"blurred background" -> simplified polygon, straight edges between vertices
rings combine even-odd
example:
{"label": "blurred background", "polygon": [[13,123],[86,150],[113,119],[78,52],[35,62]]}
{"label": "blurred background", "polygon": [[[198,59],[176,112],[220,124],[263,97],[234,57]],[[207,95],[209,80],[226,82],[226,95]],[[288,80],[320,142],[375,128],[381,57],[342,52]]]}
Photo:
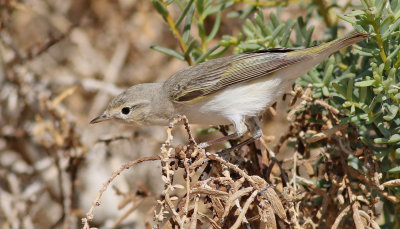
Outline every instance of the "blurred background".
{"label": "blurred background", "polygon": [[[112,97],[128,87],[137,83],[163,81],[186,64],[149,49],[151,44],[161,44],[175,49],[175,41],[150,1],[140,0],[104,1],[67,0],[53,1],[23,1],[1,1],[0,62],[0,203],[0,228],[77,228],[81,225],[80,219],[88,210],[102,185],[109,177],[113,171],[129,160],[156,154],[165,138],[165,127],[145,127],[127,126],[116,123],[103,123],[99,125],[89,125],[90,120],[101,113]],[[122,192],[127,192],[140,184],[155,194],[161,187],[158,162],[149,162],[124,173],[115,183]],[[107,191],[97,212],[98,225],[107,225],[107,221],[113,222],[120,214],[117,203],[121,200],[113,191]],[[141,216],[135,213],[132,217],[134,221],[140,222]]]}
{"label": "blurred background", "polygon": [[[166,137],[166,127],[150,127],[128,126],[114,122],[106,122],[89,126],[90,120],[100,114],[112,98],[130,86],[138,83],[163,81],[188,64],[150,49],[150,45],[158,45],[179,51],[178,43],[150,1],[142,0],[46,0],[28,0],[22,1],[0,0],[0,197],[0,228],[80,228],[80,220],[89,209],[99,190],[112,173],[125,162],[145,156],[157,155]],[[121,225],[130,228],[144,228],[143,219],[151,216],[155,199],[151,196],[159,194],[163,184],[160,178],[160,162],[147,162],[124,172],[113,184],[116,188],[105,191],[100,207],[96,208],[94,226],[111,227],[115,221],[125,210],[118,209],[118,202],[131,191],[139,189],[149,195],[139,210],[131,214]],[[279,101],[276,110],[277,116],[266,110],[264,117],[264,134],[270,137],[272,146],[287,129],[286,112],[287,101]],[[215,38],[219,38],[224,34],[237,35],[240,30],[244,20],[222,18],[221,28]],[[283,18],[295,18],[306,13],[306,9],[296,4],[289,4],[282,13]],[[319,19],[309,23],[315,26],[313,40],[322,40],[325,24]],[[174,144],[187,143],[186,132],[177,128],[174,132]],[[196,136],[199,142],[215,137],[216,133]],[[212,17],[205,22],[207,32],[212,26],[216,17]],[[232,7],[238,11],[246,9],[246,5],[238,3]],[[265,15],[277,9],[265,9]],[[194,126],[195,130],[208,127]],[[214,149],[222,147],[218,144]]]}

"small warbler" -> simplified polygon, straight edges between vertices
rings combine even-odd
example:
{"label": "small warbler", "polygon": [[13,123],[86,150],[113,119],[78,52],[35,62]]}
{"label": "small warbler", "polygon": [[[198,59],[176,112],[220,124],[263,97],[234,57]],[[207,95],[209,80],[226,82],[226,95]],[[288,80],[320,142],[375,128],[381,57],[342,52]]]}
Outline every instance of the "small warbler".
{"label": "small warbler", "polygon": [[103,114],[93,119],[91,124],[109,120],[121,120],[127,123],[135,123],[145,125],[168,125],[172,119],[180,115],[185,115],[191,123],[213,125],[233,124],[236,132],[228,136],[200,144],[199,147],[206,147],[213,143],[241,136],[249,130],[253,137],[246,142],[253,141],[261,137],[262,133],[257,115],[267,107],[274,103],[284,93],[289,90],[296,79],[304,74],[331,54],[341,49],[367,38],[371,35],[360,32],[356,32],[347,36],[314,47],[303,49],[288,49],[276,48],[234,55],[210,60],[197,65],[187,67],[177,72],[164,82],[139,84],[131,87],[111,101]]}

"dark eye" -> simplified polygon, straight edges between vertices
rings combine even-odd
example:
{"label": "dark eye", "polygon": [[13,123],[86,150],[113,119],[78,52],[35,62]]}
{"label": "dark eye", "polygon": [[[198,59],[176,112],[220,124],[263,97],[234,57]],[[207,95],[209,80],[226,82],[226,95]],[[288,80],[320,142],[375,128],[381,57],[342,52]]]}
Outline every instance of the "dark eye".
{"label": "dark eye", "polygon": [[129,107],[126,107],[122,108],[121,112],[126,115],[129,114],[130,110],[130,108]]}

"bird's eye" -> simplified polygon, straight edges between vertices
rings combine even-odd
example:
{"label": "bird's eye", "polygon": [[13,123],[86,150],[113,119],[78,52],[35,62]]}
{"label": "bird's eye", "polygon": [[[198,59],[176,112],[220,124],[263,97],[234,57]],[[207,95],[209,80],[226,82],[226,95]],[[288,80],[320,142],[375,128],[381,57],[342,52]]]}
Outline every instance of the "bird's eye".
{"label": "bird's eye", "polygon": [[126,107],[122,108],[121,112],[126,115],[129,114],[130,110],[130,108],[129,107]]}

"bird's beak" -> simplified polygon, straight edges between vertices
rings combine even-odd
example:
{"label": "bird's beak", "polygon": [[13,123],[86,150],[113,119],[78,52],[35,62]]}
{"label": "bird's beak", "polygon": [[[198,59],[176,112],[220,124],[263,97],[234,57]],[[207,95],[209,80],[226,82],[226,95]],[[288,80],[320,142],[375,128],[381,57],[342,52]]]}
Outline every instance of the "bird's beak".
{"label": "bird's beak", "polygon": [[105,121],[111,119],[111,117],[109,115],[103,114],[99,116],[90,121],[90,124],[93,124]]}

